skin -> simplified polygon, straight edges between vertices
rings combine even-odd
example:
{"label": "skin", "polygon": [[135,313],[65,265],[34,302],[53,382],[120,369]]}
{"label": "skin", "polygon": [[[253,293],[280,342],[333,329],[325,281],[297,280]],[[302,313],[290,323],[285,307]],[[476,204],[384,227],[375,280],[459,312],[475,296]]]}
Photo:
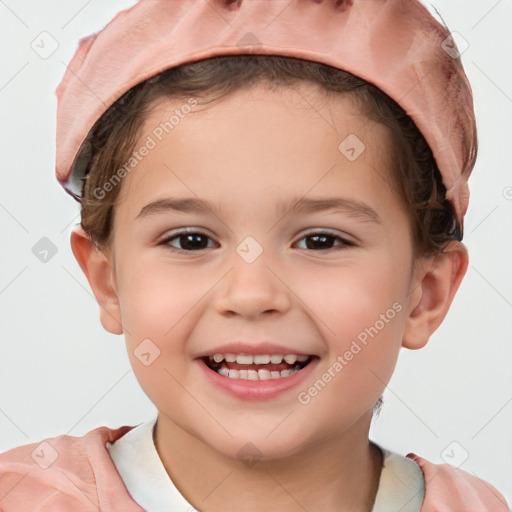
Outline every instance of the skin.
{"label": "skin", "polygon": [[[465,245],[453,241],[441,256],[414,258],[407,209],[391,184],[388,128],[365,119],[347,97],[331,99],[309,84],[291,89],[271,90],[262,85],[232,95],[189,114],[124,178],[115,211],[113,236],[109,250],[99,251],[79,227],[71,235],[72,249],[99,303],[101,323],[108,332],[125,335],[129,357],[139,383],[160,412],[154,436],[159,456],[177,488],[194,507],[206,512],[230,509],[242,511],[371,510],[380,476],[383,455],[368,439],[373,406],[390,380],[400,348],[421,349],[445,317],[469,262]],[[211,387],[194,359],[202,352],[239,338],[266,339],[320,358],[309,380],[271,400],[243,401]],[[338,356],[348,351],[353,340],[397,302],[402,309],[306,406],[298,402],[298,395],[331,369]],[[276,209],[279,201],[292,202],[302,197],[356,199],[377,212],[378,223],[341,209],[304,213]],[[164,211],[136,220],[141,209],[153,200],[192,197],[221,205],[214,213]],[[142,128],[136,148],[181,104],[178,100],[160,100]],[[185,245],[183,238],[161,243],[167,237],[188,226],[206,235],[205,249],[179,253],[171,250]],[[337,147],[351,133],[365,143],[365,151],[354,161],[349,161]],[[249,265],[235,250],[248,235],[253,237],[264,251]],[[145,367],[133,352],[148,337],[160,349],[160,356]],[[250,468],[237,454],[249,441],[262,457]],[[311,239],[311,234],[327,230],[335,235],[323,244]]]}

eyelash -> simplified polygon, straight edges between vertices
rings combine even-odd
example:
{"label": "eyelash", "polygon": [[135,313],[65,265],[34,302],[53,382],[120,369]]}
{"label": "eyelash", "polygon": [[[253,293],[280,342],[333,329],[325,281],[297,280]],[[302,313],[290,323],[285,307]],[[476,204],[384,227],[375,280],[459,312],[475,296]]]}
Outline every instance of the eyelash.
{"label": "eyelash", "polygon": [[[182,230],[167,237],[157,245],[167,245],[168,249],[173,252],[185,254],[186,253],[199,252],[208,248],[201,248],[197,250],[189,250],[177,248],[169,245],[171,241],[179,239],[188,235],[198,235],[202,237],[205,237],[211,240],[209,236],[199,231],[191,230]],[[332,247],[325,249],[310,249],[316,252],[325,252],[355,246],[354,243],[338,235],[327,230],[322,230],[324,231],[313,232],[303,235],[299,240],[305,239],[309,237],[320,236],[332,238],[342,243],[337,246]]]}

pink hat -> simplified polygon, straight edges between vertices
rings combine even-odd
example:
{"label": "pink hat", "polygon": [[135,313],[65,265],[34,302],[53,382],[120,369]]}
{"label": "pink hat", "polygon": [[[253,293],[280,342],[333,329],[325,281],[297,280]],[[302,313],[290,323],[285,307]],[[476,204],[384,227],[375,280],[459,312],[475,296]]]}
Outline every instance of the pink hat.
{"label": "pink hat", "polygon": [[429,144],[441,173],[448,197],[454,206],[460,229],[468,205],[469,193],[467,181],[475,163],[477,139],[471,90],[454,42],[448,31],[416,0],[141,0],[133,7],[121,12],[101,31],[82,40],[57,90],[58,101],[56,174],[59,181],[70,194],[79,199],[85,166],[75,164],[76,156],[93,125],[112,104],[135,85],[171,67],[220,55],[258,54],[288,56],[323,63],[349,72],[377,86],[401,106],[412,119]]}

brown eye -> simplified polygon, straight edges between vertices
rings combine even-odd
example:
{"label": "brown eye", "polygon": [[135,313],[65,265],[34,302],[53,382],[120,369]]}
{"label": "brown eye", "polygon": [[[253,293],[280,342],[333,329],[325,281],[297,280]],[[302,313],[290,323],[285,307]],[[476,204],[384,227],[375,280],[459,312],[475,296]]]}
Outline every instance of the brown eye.
{"label": "brown eye", "polygon": [[182,231],[164,239],[159,245],[167,245],[172,250],[186,252],[197,251],[213,247],[215,247],[215,244],[209,246],[209,242],[214,242],[206,235],[199,232],[184,232]]}
{"label": "brown eye", "polygon": [[319,232],[317,233],[313,233],[305,236],[301,239],[306,241],[302,248],[313,250],[328,250],[333,249],[337,247],[341,248],[354,245],[354,244],[337,235],[326,232]]}

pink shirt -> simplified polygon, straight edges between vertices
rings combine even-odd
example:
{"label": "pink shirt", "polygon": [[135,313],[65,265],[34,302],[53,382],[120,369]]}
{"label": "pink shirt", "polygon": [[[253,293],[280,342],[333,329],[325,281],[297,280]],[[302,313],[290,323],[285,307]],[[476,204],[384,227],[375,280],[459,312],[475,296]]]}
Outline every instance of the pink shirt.
{"label": "pink shirt", "polygon": [[[0,455],[0,507],[3,512],[91,512],[100,510],[104,512],[144,512],[143,508],[136,503],[128,492],[107,450],[106,442],[113,443],[135,427],[127,426],[113,429],[103,426],[95,429],[80,437],[64,435],[46,439],[40,443],[35,443],[14,448]],[[433,464],[417,456],[413,456],[425,476],[425,498],[420,512],[437,512],[442,509],[470,512],[508,512],[508,507],[504,498],[493,486],[463,471],[444,464],[439,465]]]}

